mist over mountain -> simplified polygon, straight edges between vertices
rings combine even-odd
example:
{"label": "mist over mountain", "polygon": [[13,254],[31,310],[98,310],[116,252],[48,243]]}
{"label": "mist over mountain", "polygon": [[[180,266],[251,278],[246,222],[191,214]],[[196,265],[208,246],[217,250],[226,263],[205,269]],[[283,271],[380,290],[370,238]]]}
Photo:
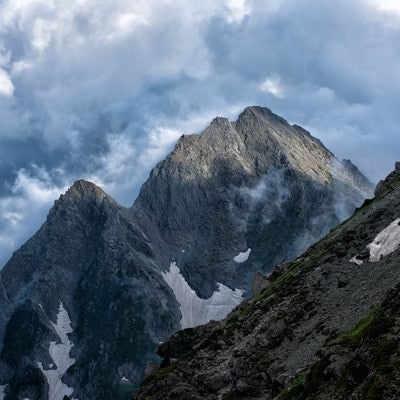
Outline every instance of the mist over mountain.
{"label": "mist over mountain", "polygon": [[167,158],[155,166],[131,207],[122,207],[95,184],[80,179],[55,203],[40,230],[14,254],[0,273],[0,333],[1,343],[0,384],[6,400],[18,398],[64,400],[64,395],[71,399],[127,398],[161,359],[156,353],[158,345],[179,329],[200,325],[212,320],[220,320],[254,292],[253,278],[255,273],[269,274],[275,265],[290,261],[353,212],[372,191],[371,184],[350,161],[337,159],[321,142],[300,126],[292,125],[268,109],[256,106],[245,108],[235,122],[218,116],[201,134],[183,135]]}

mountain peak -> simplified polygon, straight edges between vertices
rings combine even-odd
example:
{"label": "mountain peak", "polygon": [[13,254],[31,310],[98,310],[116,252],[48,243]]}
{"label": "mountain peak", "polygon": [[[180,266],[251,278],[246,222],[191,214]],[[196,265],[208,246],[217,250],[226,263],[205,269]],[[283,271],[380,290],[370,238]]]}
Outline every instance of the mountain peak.
{"label": "mountain peak", "polygon": [[80,179],[76,181],[75,181],[69,190],[80,193],[82,195],[89,195],[93,194],[98,195],[105,195],[105,194],[102,189],[92,182],[84,180],[85,179]]}
{"label": "mountain peak", "polygon": [[217,136],[225,136],[230,133],[228,132],[232,132],[233,128],[233,126],[229,119],[224,117],[218,116],[212,120],[210,124],[203,132],[203,133],[206,137],[215,136],[217,133]]}
{"label": "mountain peak", "polygon": [[211,122],[210,127],[217,126],[223,126],[230,125],[228,118],[219,116],[216,116]]}
{"label": "mountain peak", "polygon": [[92,182],[81,179],[74,182],[72,186],[67,190],[65,194],[60,197],[60,200],[67,199],[75,201],[102,201],[106,198],[111,199],[102,189]]}
{"label": "mountain peak", "polygon": [[71,187],[79,191],[83,192],[92,191],[99,187],[95,184],[93,182],[87,181],[83,179],[78,179],[80,180],[76,180]]}
{"label": "mountain peak", "polygon": [[108,195],[99,187],[93,183],[82,179],[81,179],[74,182],[65,193],[60,196],[58,200],[55,201],[54,205],[49,212],[47,221],[52,221],[62,215],[62,219],[65,219],[65,211],[69,214],[71,218],[80,213],[86,213],[88,209],[103,209],[102,205],[112,206],[111,208],[119,207],[115,200]]}
{"label": "mountain peak", "polygon": [[256,106],[252,105],[254,106],[249,106],[245,108],[238,118],[238,122],[243,120],[257,118],[261,118],[265,121],[276,122],[286,125],[289,125],[286,119],[285,119],[271,111],[268,107]]}
{"label": "mountain peak", "polygon": [[[160,174],[178,174],[180,180],[187,182],[217,176],[235,179],[244,175],[260,176],[273,167],[289,166],[291,169],[311,178],[317,182],[325,184],[332,180],[332,164],[335,159],[334,155],[325,147],[321,141],[313,137],[309,132],[297,125],[290,125],[287,120],[272,112],[269,108],[258,106],[249,106],[242,111],[236,121],[230,121],[226,118],[220,116],[213,119],[208,127],[201,134],[182,135],[166,162],[162,162],[151,172],[151,178]],[[349,171],[349,176],[356,176],[361,175],[357,169],[348,162],[344,162],[343,168]],[[215,174],[217,168],[222,168],[223,163],[225,170],[224,174]],[[360,181],[365,187],[368,183]]]}

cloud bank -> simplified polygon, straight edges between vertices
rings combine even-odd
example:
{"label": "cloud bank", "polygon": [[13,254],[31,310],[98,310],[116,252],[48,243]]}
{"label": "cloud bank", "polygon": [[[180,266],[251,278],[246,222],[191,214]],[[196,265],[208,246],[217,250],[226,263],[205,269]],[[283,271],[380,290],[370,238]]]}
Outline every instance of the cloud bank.
{"label": "cloud bank", "polygon": [[255,104],[267,106],[291,121],[302,125],[322,140],[339,157],[350,158],[373,180],[377,180],[390,170],[400,151],[399,131],[400,121],[400,82],[397,77],[400,66],[400,9],[396,0],[355,0],[350,4],[343,0],[324,2],[317,0],[205,0],[201,2],[184,0],[69,0],[2,0],[0,7],[0,265],[40,225],[54,199],[77,178],[92,179],[125,205],[130,205],[153,164],[163,158],[180,134],[200,131],[216,114],[233,118],[245,106]]}

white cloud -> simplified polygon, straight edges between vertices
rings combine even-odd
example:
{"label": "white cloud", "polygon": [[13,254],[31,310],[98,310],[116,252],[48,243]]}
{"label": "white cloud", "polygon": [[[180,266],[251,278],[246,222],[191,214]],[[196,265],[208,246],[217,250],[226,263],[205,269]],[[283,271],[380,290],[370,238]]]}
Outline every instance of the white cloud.
{"label": "white cloud", "polygon": [[44,51],[49,45],[51,41],[54,31],[57,27],[56,23],[39,18],[34,22],[32,39],[32,43],[33,47],[40,51]]}
{"label": "white cloud", "polygon": [[98,159],[96,172],[83,177],[86,179],[95,183],[107,191],[106,192],[129,205],[133,202],[137,187],[142,183],[144,178],[155,164],[163,158],[165,154],[169,151],[181,134],[177,129],[163,126],[159,126],[151,129],[149,134],[145,139],[144,143],[136,146],[129,137],[119,134],[107,134],[107,141],[108,151]]}
{"label": "white cloud", "polygon": [[238,23],[242,22],[245,17],[250,14],[251,10],[247,0],[227,0],[227,6],[228,12],[227,17],[227,21],[231,23]]}
{"label": "white cloud", "polygon": [[[77,142],[76,131],[81,135],[89,115],[92,120],[116,103],[133,100],[148,82],[185,78],[206,80],[210,72],[210,61],[201,27],[216,14],[225,12],[225,0],[214,1],[206,0],[202,3],[179,1],[169,2],[158,0],[127,2],[123,0],[99,2],[95,0],[73,0],[66,2],[62,0],[36,1],[6,0],[0,4],[0,44],[4,42],[5,50],[11,59],[8,66],[11,76],[2,71],[0,77],[0,92],[9,96],[15,87],[22,97],[16,100],[19,106],[8,120],[27,121],[32,126],[21,126],[18,136],[32,136],[39,135],[54,148],[68,146],[71,141],[69,135],[75,135],[72,142]],[[0,137],[7,134],[0,128]]]}
{"label": "white cloud", "polygon": [[0,95],[8,97],[12,97],[14,92],[14,86],[12,81],[9,75],[6,71],[1,68],[0,69]]}
{"label": "white cloud", "polygon": [[107,137],[107,142],[110,150],[100,158],[101,172],[101,176],[100,180],[107,182],[114,179],[116,180],[124,174],[128,166],[132,166],[137,155],[134,147],[128,138],[124,136],[115,134],[109,134]]}
{"label": "white cloud", "polygon": [[100,156],[97,162],[97,170],[84,178],[93,182],[107,191],[111,196],[120,197],[122,191],[129,191],[129,187],[135,179],[138,171],[137,152],[134,146],[129,138],[125,136],[116,134],[107,134],[107,141],[108,151],[104,154]]}
{"label": "white cloud", "polygon": [[370,0],[372,4],[373,5],[379,9],[379,10],[384,11],[394,12],[400,14],[400,2],[397,0]]}
{"label": "white cloud", "polygon": [[22,61],[17,61],[13,63],[12,68],[12,75],[17,75],[20,73],[22,73],[27,70],[31,68],[34,65],[28,60],[20,60]]}
{"label": "white cloud", "polygon": [[145,152],[141,154],[140,158],[140,162],[143,166],[150,167],[162,157],[173,145],[182,134],[179,130],[172,128],[160,126],[155,128],[156,129],[151,130]]}
{"label": "white cloud", "polygon": [[[47,204],[55,199],[60,194],[60,188],[61,187],[55,187],[50,176],[47,171],[42,168],[34,167],[35,175],[33,175],[24,169],[19,170],[17,176],[15,183],[12,189],[12,193],[15,195],[21,195],[35,204],[39,205]],[[64,186],[61,190],[66,189]],[[18,208],[23,208],[21,207],[17,205]]]}
{"label": "white cloud", "polygon": [[277,76],[272,76],[267,78],[261,83],[260,88],[261,91],[269,93],[278,98],[282,98],[284,97],[284,93],[282,84],[281,79]]}
{"label": "white cloud", "polygon": [[12,211],[6,211],[3,216],[4,219],[13,227],[18,227],[20,224],[23,218],[22,215],[16,212]]}
{"label": "white cloud", "polygon": [[53,183],[51,177],[44,169],[33,166],[33,171],[29,172],[23,169],[19,170],[14,184],[11,188],[10,195],[6,197],[0,198],[0,268],[12,251],[24,241],[27,240],[32,233],[32,227],[38,228],[43,221],[54,200],[58,198],[60,194],[66,190],[66,186],[58,186]]}
{"label": "white cloud", "polygon": [[141,25],[146,25],[150,22],[143,16],[130,12],[126,13],[122,13],[116,16],[115,20],[115,24],[111,27],[110,32],[106,33],[104,37],[106,41],[112,41],[125,36],[131,33],[137,27]]}

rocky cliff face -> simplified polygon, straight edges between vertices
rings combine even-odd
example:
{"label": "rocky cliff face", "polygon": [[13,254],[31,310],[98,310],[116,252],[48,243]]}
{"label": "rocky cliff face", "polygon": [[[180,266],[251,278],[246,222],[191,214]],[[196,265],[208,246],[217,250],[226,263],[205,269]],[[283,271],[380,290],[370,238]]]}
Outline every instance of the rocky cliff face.
{"label": "rocky cliff face", "polygon": [[160,360],[155,351],[158,344],[181,327],[195,326],[213,319],[221,319],[251,293],[251,282],[254,272],[268,273],[275,264],[291,259],[350,213],[361,201],[370,188],[369,183],[350,162],[340,162],[315,138],[298,126],[293,126],[267,109],[250,106],[233,122],[217,117],[201,135],[182,136],[170,156],[155,167],[132,208],[123,208],[94,184],[79,180],[58,200],[50,211],[46,222],[32,238],[14,254],[0,274],[0,397],[5,399],[60,400],[67,396],[71,399],[126,398],[139,385],[148,369]]}
{"label": "rocky cliff face", "polygon": [[159,348],[159,354],[164,357],[162,367],[146,379],[136,399],[274,399],[278,400],[299,399],[398,399],[400,394],[399,336],[400,240],[400,172],[397,168],[381,185],[374,200],[365,202],[349,220],[333,229],[328,235],[295,260],[278,268],[263,282],[254,298],[243,303],[223,321],[210,323],[204,326],[179,332]]}

